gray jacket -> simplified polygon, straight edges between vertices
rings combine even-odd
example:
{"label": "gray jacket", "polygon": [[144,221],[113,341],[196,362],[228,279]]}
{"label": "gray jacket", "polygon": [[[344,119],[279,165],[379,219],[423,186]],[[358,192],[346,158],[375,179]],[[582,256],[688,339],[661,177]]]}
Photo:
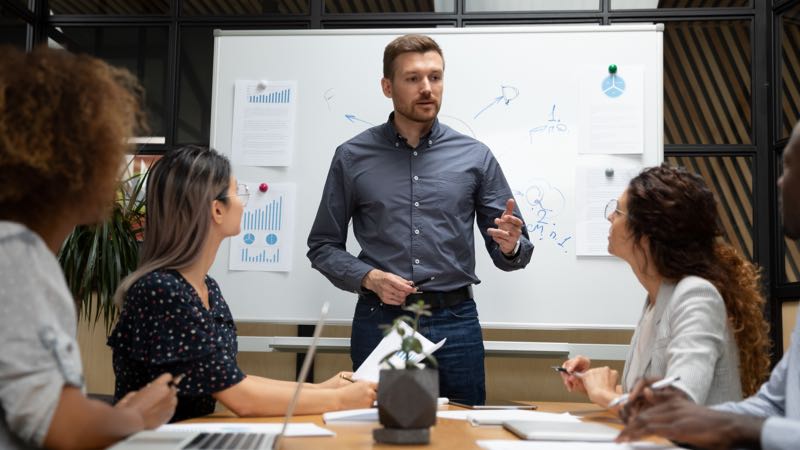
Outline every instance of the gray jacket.
{"label": "gray jacket", "polygon": [[[653,344],[638,355],[636,350],[639,339],[643,339],[645,331],[638,326],[633,336],[622,379],[623,388],[626,392],[633,388],[636,380],[644,376],[661,378],[679,375],[681,380],[675,384],[699,404],[711,405],[729,401],[741,400],[742,394],[739,367],[738,347],[728,324],[725,305],[719,292],[708,280],[694,276],[682,278],[677,284],[664,283],[660,286],[654,306],[652,326],[649,330],[652,334],[646,338]],[[639,369],[636,374],[629,371],[634,358],[645,358],[636,364]]]}

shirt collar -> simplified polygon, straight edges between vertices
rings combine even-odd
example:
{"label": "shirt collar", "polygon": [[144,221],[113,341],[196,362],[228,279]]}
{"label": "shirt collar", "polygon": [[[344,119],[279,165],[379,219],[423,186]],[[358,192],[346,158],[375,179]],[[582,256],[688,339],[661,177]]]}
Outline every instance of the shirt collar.
{"label": "shirt collar", "polygon": [[[383,126],[383,133],[388,140],[396,146],[399,146],[399,142],[405,142],[405,138],[399,134],[393,123],[394,115],[394,111],[389,114],[387,122]],[[420,142],[428,141],[428,147],[437,143],[444,133],[444,128],[436,117],[430,131],[425,135],[421,136]]]}

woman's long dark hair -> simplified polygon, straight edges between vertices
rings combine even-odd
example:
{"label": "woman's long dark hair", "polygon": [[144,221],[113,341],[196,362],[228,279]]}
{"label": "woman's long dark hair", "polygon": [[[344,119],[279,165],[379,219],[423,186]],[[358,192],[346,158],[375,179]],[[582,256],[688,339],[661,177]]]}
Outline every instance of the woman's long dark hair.
{"label": "woman's long dark hair", "polygon": [[223,196],[230,185],[231,169],[228,159],[214,150],[197,146],[188,146],[167,153],[153,165],[147,176],[147,193],[145,234],[138,268],[121,282],[115,295],[117,305],[122,306],[126,292],[138,279],[152,271],[160,269],[182,269],[196,262],[200,256],[210,229],[212,202],[216,199],[227,202]]}
{"label": "woman's long dark hair", "polygon": [[768,325],[763,316],[764,298],[760,290],[760,275],[758,269],[749,261],[744,258],[730,245],[722,241],[716,199],[701,177],[682,168],[665,165],[646,169],[633,179],[628,186],[627,225],[637,246],[645,236],[649,239],[650,261],[664,278],[677,281],[692,274],[708,280],[717,288],[724,300],[728,318],[739,349],[740,370],[743,393],[747,396],[754,394],[770,371]]}

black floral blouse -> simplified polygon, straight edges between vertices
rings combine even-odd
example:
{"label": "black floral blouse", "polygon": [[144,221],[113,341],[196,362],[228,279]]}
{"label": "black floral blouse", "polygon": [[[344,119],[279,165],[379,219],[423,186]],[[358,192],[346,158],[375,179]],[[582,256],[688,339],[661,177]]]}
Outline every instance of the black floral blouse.
{"label": "black floral blouse", "polygon": [[229,309],[215,280],[206,275],[205,281],[209,294],[209,310],[205,308],[195,290],[179,272],[171,270],[157,270],[142,277],[128,290],[120,318],[107,343],[113,350],[113,366],[116,377],[114,401],[118,401],[130,391],[138,390],[164,372],[185,375],[179,386],[178,404],[172,422],[211,414],[215,407],[215,401],[211,394],[223,390],[240,382],[245,376],[237,365],[237,338],[235,325]]}

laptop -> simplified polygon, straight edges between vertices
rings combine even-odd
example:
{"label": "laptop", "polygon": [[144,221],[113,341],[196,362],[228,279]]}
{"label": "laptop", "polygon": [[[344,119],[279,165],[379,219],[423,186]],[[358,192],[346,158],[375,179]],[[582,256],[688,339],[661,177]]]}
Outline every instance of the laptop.
{"label": "laptop", "polygon": [[599,442],[611,442],[618,436],[619,430],[598,423],[586,422],[564,422],[542,421],[515,420],[503,422],[503,427],[522,439],[531,440],[564,441]]}
{"label": "laptop", "polygon": [[315,327],[312,342],[307,351],[298,378],[297,386],[287,409],[280,433],[251,433],[238,431],[228,432],[201,432],[179,431],[172,432],[144,431],[137,433],[109,448],[109,450],[219,450],[277,450],[295,409],[303,384],[309,372],[329,307],[329,302],[325,302],[322,308],[320,317]]}

